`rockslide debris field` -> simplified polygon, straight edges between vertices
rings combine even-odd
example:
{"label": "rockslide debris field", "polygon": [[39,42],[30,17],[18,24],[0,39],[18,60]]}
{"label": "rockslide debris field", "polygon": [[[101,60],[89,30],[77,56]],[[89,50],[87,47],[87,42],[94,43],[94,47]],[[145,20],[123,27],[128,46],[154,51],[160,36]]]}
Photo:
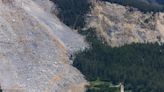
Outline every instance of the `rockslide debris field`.
{"label": "rockslide debris field", "polygon": [[51,14],[51,10],[53,5],[49,0],[0,0],[0,85],[3,91],[4,92],[84,92],[85,88],[84,87],[87,83],[83,76],[77,69],[70,65],[69,61],[69,55],[79,50],[83,49],[87,46],[84,40],[80,35],[73,31],[58,20],[58,19],[55,15]]}

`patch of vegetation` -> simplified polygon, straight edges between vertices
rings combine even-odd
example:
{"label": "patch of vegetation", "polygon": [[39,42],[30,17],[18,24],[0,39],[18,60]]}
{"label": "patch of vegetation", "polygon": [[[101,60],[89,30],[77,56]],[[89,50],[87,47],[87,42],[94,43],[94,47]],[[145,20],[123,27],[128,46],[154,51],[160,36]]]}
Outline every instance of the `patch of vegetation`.
{"label": "patch of vegetation", "polygon": [[143,12],[147,12],[154,11],[152,12],[164,11],[164,1],[160,0],[154,1],[156,0],[100,0],[103,1],[107,1],[112,3],[116,3],[121,5],[134,7],[138,9]]}
{"label": "patch of vegetation", "polygon": [[99,80],[95,80],[97,81],[92,81],[90,84],[90,86],[87,91],[88,92],[120,92],[120,86],[118,85],[113,85],[112,83],[108,82],[101,81]]}
{"label": "patch of vegetation", "polygon": [[[104,43],[102,43],[101,39],[98,39],[94,30],[95,29],[91,29],[84,31],[80,31],[81,34],[85,35],[87,40],[93,48],[88,49],[77,54],[76,53],[76,57],[74,60],[74,64],[72,64],[76,67],[86,76],[87,80],[92,81],[99,79],[103,81],[108,81],[114,83],[112,84],[117,84],[121,82],[125,83],[125,89],[128,90],[132,90],[132,92],[164,92],[164,45],[158,46],[160,45],[156,43],[154,44],[149,43],[147,44],[136,44],[126,45],[122,47],[117,47],[113,48],[109,46]],[[96,91],[93,90],[89,92],[98,92],[100,91]],[[100,87],[103,89],[104,86]]]}
{"label": "patch of vegetation", "polygon": [[89,1],[90,0],[50,0],[52,1],[56,4],[59,9],[59,14],[57,15],[64,23],[72,28],[79,29],[84,27],[85,23],[85,15],[89,12],[91,4]]}

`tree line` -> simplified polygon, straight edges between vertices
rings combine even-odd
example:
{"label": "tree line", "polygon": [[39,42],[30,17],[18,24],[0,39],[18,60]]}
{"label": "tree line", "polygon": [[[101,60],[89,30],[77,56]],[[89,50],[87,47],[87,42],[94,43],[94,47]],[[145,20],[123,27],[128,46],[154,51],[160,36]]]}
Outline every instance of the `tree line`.
{"label": "tree line", "polygon": [[[79,69],[86,77],[87,80],[92,81],[99,79],[99,80],[111,82],[114,84],[117,84],[121,82],[125,84],[125,89],[128,90],[132,90],[132,92],[164,92],[164,45],[159,45],[158,43],[152,44],[154,43],[149,43],[145,44],[135,43],[128,45],[127,45],[120,47],[115,47],[113,48],[107,45],[105,44],[107,43],[102,43],[101,39],[97,37],[95,32],[94,29],[90,29],[85,31],[84,30],[79,32],[84,35],[85,35],[87,40],[90,44],[92,48],[86,50],[78,53],[76,54],[76,58],[74,59],[74,63],[73,65]],[[89,91],[92,92],[98,92],[96,91]]]}

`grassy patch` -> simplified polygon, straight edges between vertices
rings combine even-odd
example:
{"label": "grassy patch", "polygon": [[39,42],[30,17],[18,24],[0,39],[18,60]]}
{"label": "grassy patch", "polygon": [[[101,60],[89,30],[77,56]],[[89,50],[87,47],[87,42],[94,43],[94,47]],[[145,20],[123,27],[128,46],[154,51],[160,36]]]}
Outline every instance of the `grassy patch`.
{"label": "grassy patch", "polygon": [[120,88],[119,85],[113,85],[113,84],[109,82],[99,81],[101,80],[98,80],[90,82],[91,86],[89,87],[87,92],[120,92]]}

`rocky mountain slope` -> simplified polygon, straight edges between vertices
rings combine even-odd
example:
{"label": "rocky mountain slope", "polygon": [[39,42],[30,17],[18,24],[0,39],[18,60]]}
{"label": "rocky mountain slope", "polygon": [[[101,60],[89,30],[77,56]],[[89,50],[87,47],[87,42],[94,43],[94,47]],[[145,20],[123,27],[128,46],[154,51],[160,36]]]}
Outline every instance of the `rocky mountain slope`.
{"label": "rocky mountain slope", "polygon": [[112,4],[108,2],[101,2],[93,0],[92,2],[93,2],[94,7],[88,15],[87,19],[88,27],[92,27],[96,28],[98,35],[105,39],[105,40],[109,45],[114,46],[121,46],[125,44],[136,43],[142,43],[153,42],[151,43],[158,42],[164,42],[164,13],[145,13],[141,12],[134,8],[122,6],[117,4]]}
{"label": "rocky mountain slope", "polygon": [[77,51],[86,47],[86,43],[84,41],[83,37],[82,37],[59,21],[58,18],[50,13],[52,6],[51,2],[48,0],[0,0],[0,86],[4,92],[84,92],[84,87],[87,83],[82,74],[76,69],[70,65],[69,55]]}

